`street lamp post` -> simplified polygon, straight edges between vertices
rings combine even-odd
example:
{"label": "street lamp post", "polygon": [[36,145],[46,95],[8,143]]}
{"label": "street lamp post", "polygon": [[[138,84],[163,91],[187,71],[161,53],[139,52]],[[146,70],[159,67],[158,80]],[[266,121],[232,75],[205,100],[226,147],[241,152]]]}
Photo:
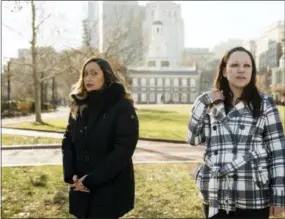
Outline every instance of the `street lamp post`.
{"label": "street lamp post", "polygon": [[11,76],[10,71],[11,61],[8,61],[7,68],[7,93],[8,109],[8,114],[10,117],[11,113],[11,82],[10,78]]}
{"label": "street lamp post", "polygon": [[56,104],[56,88],[55,77],[53,77],[52,80],[52,102],[55,108]]}

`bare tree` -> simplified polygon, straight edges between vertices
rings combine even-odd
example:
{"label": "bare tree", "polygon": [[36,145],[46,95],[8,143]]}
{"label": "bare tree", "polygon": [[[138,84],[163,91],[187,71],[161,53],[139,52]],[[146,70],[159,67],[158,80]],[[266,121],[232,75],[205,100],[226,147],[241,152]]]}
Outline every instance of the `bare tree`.
{"label": "bare tree", "polygon": [[[32,70],[33,84],[34,91],[35,113],[35,121],[40,123],[44,123],[41,117],[41,103],[40,82],[41,84],[38,68],[38,55],[37,51],[38,31],[45,21],[47,19],[51,16],[51,14],[38,21],[37,18],[37,11],[36,7],[35,2],[36,1],[32,0],[28,2],[24,2],[30,7],[31,23],[31,30],[32,34],[30,42],[30,51],[31,59],[30,61],[29,59],[27,63],[13,63],[25,66],[30,66]],[[13,9],[11,10],[14,12],[21,11],[23,7],[19,1],[15,1],[15,4]]]}
{"label": "bare tree", "polygon": [[[102,27],[99,26],[99,18],[92,18],[95,20],[89,20],[87,19],[83,21],[83,45],[88,48],[97,49],[103,49],[99,52],[107,59],[117,57],[124,65],[137,64],[142,60],[144,51],[147,48],[144,44],[143,38],[142,23],[144,15],[144,12],[142,7],[136,4],[130,4],[123,2],[105,1],[103,4],[103,8]],[[102,37],[102,48],[100,48],[99,41],[100,36]],[[100,35],[100,27],[103,33]]]}
{"label": "bare tree", "polygon": [[[42,108],[42,97],[41,86],[43,82],[47,80],[52,79],[58,75],[65,73],[67,69],[63,69],[57,64],[62,63],[62,60],[58,59],[58,55],[52,47],[39,47],[38,44],[39,30],[44,24],[47,19],[51,17],[52,13],[48,13],[48,16],[43,16],[40,20],[38,14],[43,15],[44,13],[38,10],[41,10],[36,7],[36,2],[33,0],[24,3],[30,7],[31,23],[30,22],[31,31],[30,50],[24,49],[22,50],[26,52],[29,52],[29,54],[25,53],[24,57],[19,58],[15,60],[14,59],[12,64],[17,66],[21,69],[21,73],[28,77],[31,75],[32,77],[33,84],[32,84],[34,96],[35,110],[35,121],[40,123],[44,123],[41,116]],[[24,5],[20,1],[15,1],[14,7],[11,12],[18,12],[22,10]],[[15,69],[15,72],[20,72],[20,69]],[[7,28],[12,29],[8,27],[8,25]]]}
{"label": "bare tree", "polygon": [[146,47],[144,46],[142,26],[143,14],[142,8],[140,6],[136,5],[110,3],[110,7],[106,7],[106,13],[103,12],[104,17],[103,18],[104,31],[103,40],[104,38],[103,46],[103,50],[106,58],[113,57],[118,57],[118,59],[126,65],[137,64],[141,60]]}
{"label": "bare tree", "polygon": [[[136,63],[141,59],[143,52],[143,41],[142,37],[141,12],[130,10],[126,14],[119,8],[115,9],[113,14],[114,16],[111,21],[112,25],[104,26],[106,30],[104,37],[105,46],[103,52],[99,53],[99,49],[90,44],[90,38],[92,34],[99,34],[95,32],[90,32],[90,26],[84,30],[86,36],[84,45],[80,48],[68,48],[58,53],[51,47],[38,47],[40,27],[43,26],[46,20],[51,17],[51,13],[41,19],[38,19],[39,12],[35,1],[29,1],[27,4],[31,10],[31,28],[32,36],[30,41],[31,45],[30,47],[29,56],[19,58],[18,60],[14,60],[14,64],[18,66],[18,72],[22,71],[25,76],[32,77],[33,84],[29,88],[33,88],[36,116],[34,121],[42,123],[41,113],[42,109],[41,85],[46,81],[57,78],[56,83],[60,86],[56,86],[61,90],[59,97],[63,98],[68,96],[70,86],[77,80],[83,64],[86,59],[92,56],[102,57],[110,61],[114,70],[122,74],[127,78],[126,65]],[[18,82],[19,83],[24,83],[28,80],[26,79]],[[15,5],[22,7],[21,3]],[[98,23],[94,23],[91,25],[98,25]]]}

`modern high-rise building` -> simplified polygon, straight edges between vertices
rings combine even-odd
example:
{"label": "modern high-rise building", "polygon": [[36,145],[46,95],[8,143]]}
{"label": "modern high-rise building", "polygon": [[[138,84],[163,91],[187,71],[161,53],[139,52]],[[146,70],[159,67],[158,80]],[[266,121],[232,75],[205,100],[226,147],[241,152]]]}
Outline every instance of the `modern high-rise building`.
{"label": "modern high-rise building", "polygon": [[256,57],[257,68],[260,72],[264,66],[263,67],[264,58],[268,52],[268,50],[270,50],[269,52],[270,54],[276,54],[274,60],[276,60],[271,63],[275,62],[277,64],[273,66],[267,66],[270,67],[277,67],[278,65],[279,60],[281,56],[281,43],[285,36],[284,25],[285,27],[284,21],[277,21],[265,29],[265,30],[261,36],[256,41],[257,46]]}
{"label": "modern high-rise building", "polygon": [[220,59],[224,56],[226,52],[234,47],[238,46],[242,46],[244,40],[242,39],[228,39],[228,40],[224,42],[224,41],[221,42],[217,45],[212,48],[211,51],[212,52],[214,53],[216,58],[219,59]]}
{"label": "modern high-rise building", "polygon": [[98,1],[88,1],[88,17],[83,23],[86,30],[83,37],[84,45],[89,45],[94,48],[101,48],[103,52],[119,57],[122,60],[126,62],[130,59],[133,62],[137,62],[142,59],[143,49],[142,24],[144,17],[144,7],[140,6],[137,1],[103,1],[99,3]]}
{"label": "modern high-rise building", "polygon": [[257,48],[256,41],[254,40],[244,40],[244,41],[242,45],[243,47],[251,52],[254,58],[255,60],[256,58],[256,54]]}
{"label": "modern high-rise building", "polygon": [[100,6],[98,1],[89,1],[87,7],[87,18],[83,20],[83,45],[86,46],[97,49],[100,49],[100,25],[99,27],[100,15],[99,6]]}

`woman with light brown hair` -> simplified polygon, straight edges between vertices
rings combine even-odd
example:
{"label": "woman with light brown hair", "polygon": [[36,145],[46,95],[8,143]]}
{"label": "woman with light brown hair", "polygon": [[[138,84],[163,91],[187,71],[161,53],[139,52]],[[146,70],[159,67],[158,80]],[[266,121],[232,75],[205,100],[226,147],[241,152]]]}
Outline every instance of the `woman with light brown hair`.
{"label": "woman with light brown hair", "polygon": [[138,139],[138,132],[139,122],[133,105],[133,101],[123,79],[113,71],[110,65],[106,60],[99,58],[91,58],[84,65],[78,81],[74,86],[71,95],[72,102],[71,111],[67,128],[62,142],[63,162],[64,181],[70,184],[69,197],[69,213],[79,218],[117,218],[122,216],[134,208],[134,174],[132,158]]}

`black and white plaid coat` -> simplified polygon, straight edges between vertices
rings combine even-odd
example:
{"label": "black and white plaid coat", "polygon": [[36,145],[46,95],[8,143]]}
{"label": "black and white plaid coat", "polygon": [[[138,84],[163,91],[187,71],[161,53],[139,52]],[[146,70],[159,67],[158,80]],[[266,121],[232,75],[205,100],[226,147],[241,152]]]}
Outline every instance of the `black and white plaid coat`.
{"label": "black and white plaid coat", "polygon": [[262,114],[259,118],[254,119],[247,105],[242,102],[240,102],[226,115],[223,101],[216,103],[210,107],[208,107],[212,102],[210,95],[211,92],[205,92],[198,97],[194,103],[192,109],[192,114],[188,126],[188,142],[193,146],[202,144],[206,145],[206,149],[204,158],[205,164],[201,165],[196,176],[196,182],[206,204],[215,209],[209,215],[210,217],[217,213],[217,209],[223,209],[229,211],[235,211],[236,208],[249,209],[260,209],[271,205],[285,208],[285,142],[283,128],[278,110],[272,98],[263,94],[261,95],[264,109]]}

